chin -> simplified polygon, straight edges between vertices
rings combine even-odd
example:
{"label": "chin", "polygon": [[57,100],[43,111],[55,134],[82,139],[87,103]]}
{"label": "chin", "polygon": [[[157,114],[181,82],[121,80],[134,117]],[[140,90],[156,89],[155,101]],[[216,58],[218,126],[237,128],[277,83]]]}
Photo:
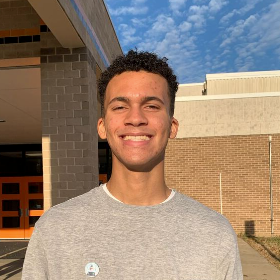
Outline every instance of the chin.
{"label": "chin", "polygon": [[156,157],[158,158],[148,159],[131,158],[128,160],[123,160],[121,161],[124,166],[129,170],[135,172],[149,172],[153,170],[156,166],[163,162],[164,157]]}
{"label": "chin", "polygon": [[138,165],[128,164],[130,165],[126,165],[126,167],[129,171],[136,172],[149,172],[153,170],[154,166],[152,166],[148,164],[142,164],[144,165],[136,164]]}

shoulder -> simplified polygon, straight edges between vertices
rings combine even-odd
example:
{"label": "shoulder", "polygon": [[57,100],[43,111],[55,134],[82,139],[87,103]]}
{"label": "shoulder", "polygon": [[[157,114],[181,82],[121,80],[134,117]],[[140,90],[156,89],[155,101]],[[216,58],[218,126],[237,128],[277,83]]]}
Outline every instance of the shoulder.
{"label": "shoulder", "polygon": [[53,224],[59,223],[60,224],[66,221],[70,223],[75,222],[79,219],[82,220],[84,216],[86,218],[89,212],[91,212],[91,207],[100,201],[100,193],[102,189],[100,187],[96,187],[88,192],[68,200],[52,207],[45,212],[36,223],[36,228],[40,228],[49,227]]}
{"label": "shoulder", "polygon": [[215,232],[220,235],[223,232],[233,236],[235,236],[235,234],[230,223],[229,222],[226,217],[195,200],[181,193],[177,192],[176,194],[178,197],[178,202],[176,206],[177,208],[177,215],[181,215],[186,217],[192,220],[195,227],[199,228],[203,228],[204,231]]}

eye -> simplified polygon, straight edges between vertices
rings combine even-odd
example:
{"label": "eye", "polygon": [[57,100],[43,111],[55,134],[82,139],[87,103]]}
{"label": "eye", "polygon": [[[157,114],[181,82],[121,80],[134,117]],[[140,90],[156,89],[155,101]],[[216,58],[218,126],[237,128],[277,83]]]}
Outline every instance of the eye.
{"label": "eye", "polygon": [[147,109],[152,110],[158,110],[159,108],[159,106],[151,104],[150,104],[146,106]]}
{"label": "eye", "polygon": [[113,107],[112,110],[115,111],[123,110],[126,108],[123,106],[115,106],[117,107]]}

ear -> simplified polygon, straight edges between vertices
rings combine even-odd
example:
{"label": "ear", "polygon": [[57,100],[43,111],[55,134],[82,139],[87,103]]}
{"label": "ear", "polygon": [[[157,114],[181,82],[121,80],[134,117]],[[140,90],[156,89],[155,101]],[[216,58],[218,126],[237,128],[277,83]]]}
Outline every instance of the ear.
{"label": "ear", "polygon": [[98,121],[97,126],[97,130],[99,135],[101,139],[106,139],[106,132],[104,120],[105,119],[101,118]]}
{"label": "ear", "polygon": [[178,131],[179,125],[178,120],[173,117],[172,116],[171,125],[170,133],[169,137],[170,139],[174,139],[176,136]]}

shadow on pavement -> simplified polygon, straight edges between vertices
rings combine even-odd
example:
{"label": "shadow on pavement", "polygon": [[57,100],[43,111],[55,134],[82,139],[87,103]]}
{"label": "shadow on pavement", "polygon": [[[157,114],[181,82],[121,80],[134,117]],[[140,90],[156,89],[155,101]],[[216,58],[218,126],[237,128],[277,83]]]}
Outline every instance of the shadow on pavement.
{"label": "shadow on pavement", "polygon": [[6,275],[5,276],[5,278],[0,278],[4,280],[5,280],[10,278],[15,275],[21,272],[24,260],[25,259],[20,259],[18,260],[14,260],[4,265],[1,265],[0,268],[0,276]]}
{"label": "shadow on pavement", "polygon": [[251,237],[254,241],[260,245],[267,251],[270,256],[279,262],[280,262],[280,258],[272,252],[263,244],[256,238],[255,237]]}

